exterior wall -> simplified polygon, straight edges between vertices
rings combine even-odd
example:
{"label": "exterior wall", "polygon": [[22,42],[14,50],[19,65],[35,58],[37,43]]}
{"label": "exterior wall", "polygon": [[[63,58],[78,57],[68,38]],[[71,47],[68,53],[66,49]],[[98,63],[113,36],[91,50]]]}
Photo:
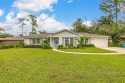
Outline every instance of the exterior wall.
{"label": "exterior wall", "polygon": [[31,44],[30,39],[24,39],[24,43],[28,45],[30,45]]}
{"label": "exterior wall", "polygon": [[90,39],[90,44],[94,44],[96,48],[97,47],[108,47],[108,38],[106,37],[93,37],[91,38]]}
{"label": "exterior wall", "polygon": [[[24,43],[28,45],[32,45],[31,44],[33,45],[40,45],[43,41],[44,40],[46,39],[38,38],[34,38],[33,39],[29,39],[24,39]],[[40,39],[40,43],[38,44],[37,41],[37,39]],[[33,42],[33,40],[34,39],[35,39],[36,44],[35,42],[35,44]]]}

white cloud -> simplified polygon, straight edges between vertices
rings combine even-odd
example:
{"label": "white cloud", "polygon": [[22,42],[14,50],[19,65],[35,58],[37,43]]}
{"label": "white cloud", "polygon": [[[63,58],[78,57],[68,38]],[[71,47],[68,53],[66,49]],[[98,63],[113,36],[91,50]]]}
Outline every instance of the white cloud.
{"label": "white cloud", "polygon": [[64,29],[69,29],[65,24],[60,22],[56,21],[54,17],[56,16],[53,16],[49,17],[48,15],[43,13],[44,14],[41,14],[38,18],[38,22],[39,26],[38,31],[43,30],[47,31],[48,32],[54,32]]}
{"label": "white cloud", "polygon": [[[4,22],[0,22],[0,25],[4,27],[6,31],[4,32],[8,33],[13,34],[15,35],[23,33],[21,32],[21,28],[18,26],[20,25],[18,21],[18,18],[21,18],[26,17],[31,14],[35,14],[44,10],[48,10],[52,11],[53,9],[53,8],[52,4],[57,3],[57,0],[15,0],[17,1],[13,3],[13,7],[17,7],[15,8],[19,11],[18,12],[17,14],[12,11],[8,13],[6,17],[6,21]],[[60,22],[55,19],[55,15],[50,16],[47,14],[43,13],[38,16],[37,17],[38,23],[38,27],[35,29],[38,31],[44,30],[48,32],[54,32],[64,29],[71,29],[65,25],[65,23]],[[28,36],[29,32],[31,32],[31,27],[30,22],[29,24],[26,20],[25,23],[27,24],[24,28],[24,33],[26,32]]]}
{"label": "white cloud", "polygon": [[91,27],[92,25],[92,21],[86,21],[82,23],[88,27]]}
{"label": "white cloud", "polygon": [[[37,17],[38,28],[37,26],[36,28],[37,32],[40,31],[44,30],[48,32],[54,32],[64,29],[71,29],[64,24],[66,23],[58,22],[56,19],[55,21],[55,16],[53,15],[54,16],[50,16],[47,14],[42,13],[41,15]],[[2,23],[0,23],[0,26],[1,24],[4,28],[5,26],[6,32],[5,30],[6,33],[15,34],[13,35],[21,34],[21,28],[18,26],[21,24],[19,24],[17,19],[13,17],[14,15],[13,11],[12,13],[11,11],[6,17],[6,22]],[[27,24],[24,28],[24,34],[26,32],[28,36],[29,32],[31,32],[31,25],[26,21],[24,22]]]}
{"label": "white cloud", "polygon": [[74,1],[72,0],[68,0],[67,3],[72,3]]}
{"label": "white cloud", "polygon": [[19,11],[16,18],[24,18],[28,16],[30,14],[28,13],[23,11]]}
{"label": "white cloud", "polygon": [[22,11],[29,12],[33,12],[31,13],[38,12],[43,10],[47,10],[47,9],[51,11],[53,10],[53,8],[52,4],[57,3],[57,0],[16,0],[18,1],[14,2],[13,7],[15,7]]}
{"label": "white cloud", "polygon": [[4,13],[4,12],[1,8],[0,10],[0,15],[1,17]]}

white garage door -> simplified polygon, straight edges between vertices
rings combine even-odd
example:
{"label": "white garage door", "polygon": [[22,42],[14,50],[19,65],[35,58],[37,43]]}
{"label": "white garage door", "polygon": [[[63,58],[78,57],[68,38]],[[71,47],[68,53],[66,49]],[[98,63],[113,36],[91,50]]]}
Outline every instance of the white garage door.
{"label": "white garage door", "polygon": [[106,38],[92,38],[92,44],[93,44],[97,47],[107,47],[108,45],[108,41],[106,41]]}

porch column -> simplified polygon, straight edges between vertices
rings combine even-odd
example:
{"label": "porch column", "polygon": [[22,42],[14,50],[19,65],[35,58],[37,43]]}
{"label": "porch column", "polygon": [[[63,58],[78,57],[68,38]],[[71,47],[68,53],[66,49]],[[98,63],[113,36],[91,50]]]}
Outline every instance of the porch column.
{"label": "porch column", "polygon": [[32,43],[32,39],[29,39],[30,43],[31,46]]}
{"label": "porch column", "polygon": [[62,41],[63,41],[61,36],[60,38],[59,36],[59,45],[63,45]]}
{"label": "porch column", "polygon": [[52,37],[50,37],[50,46],[53,47]]}

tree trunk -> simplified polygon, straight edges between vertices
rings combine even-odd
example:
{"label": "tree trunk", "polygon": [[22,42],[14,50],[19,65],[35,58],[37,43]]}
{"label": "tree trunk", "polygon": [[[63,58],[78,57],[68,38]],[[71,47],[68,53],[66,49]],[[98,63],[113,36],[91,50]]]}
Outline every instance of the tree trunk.
{"label": "tree trunk", "polygon": [[118,0],[115,0],[115,7],[116,5],[115,10],[115,17],[116,19],[115,28],[118,28]]}
{"label": "tree trunk", "polygon": [[22,27],[22,37],[23,35],[23,25]]}

